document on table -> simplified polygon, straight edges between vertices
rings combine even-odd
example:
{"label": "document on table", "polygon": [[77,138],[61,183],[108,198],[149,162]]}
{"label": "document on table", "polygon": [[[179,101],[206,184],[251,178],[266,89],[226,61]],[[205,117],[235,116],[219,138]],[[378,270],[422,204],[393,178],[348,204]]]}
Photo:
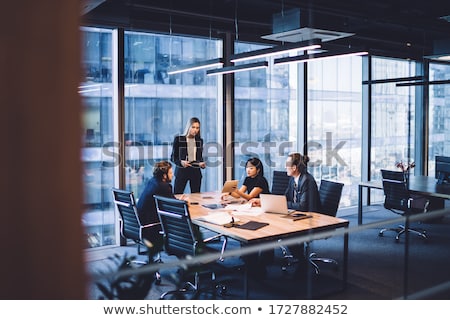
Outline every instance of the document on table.
{"label": "document on table", "polygon": [[259,207],[254,207],[253,208],[252,203],[248,202],[244,204],[229,204],[224,208],[227,210],[231,210],[233,211],[233,215],[238,215],[255,216],[259,215],[263,213],[262,209]]}
{"label": "document on table", "polygon": [[210,212],[206,215],[199,218],[197,219],[218,225],[224,225],[240,221],[238,218],[234,217],[227,212],[225,211],[217,211],[213,212]]}

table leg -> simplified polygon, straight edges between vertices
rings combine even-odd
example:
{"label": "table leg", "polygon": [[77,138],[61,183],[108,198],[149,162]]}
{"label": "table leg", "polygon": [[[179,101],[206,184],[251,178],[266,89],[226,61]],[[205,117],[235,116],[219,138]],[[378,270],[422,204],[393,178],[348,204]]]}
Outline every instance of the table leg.
{"label": "table leg", "polygon": [[347,286],[348,270],[348,244],[349,238],[348,233],[345,233],[344,238],[344,248],[343,267],[343,290],[345,290]]}
{"label": "table leg", "polygon": [[363,186],[359,185],[358,194],[358,225],[361,225],[362,223],[362,203],[363,189],[362,191]]}

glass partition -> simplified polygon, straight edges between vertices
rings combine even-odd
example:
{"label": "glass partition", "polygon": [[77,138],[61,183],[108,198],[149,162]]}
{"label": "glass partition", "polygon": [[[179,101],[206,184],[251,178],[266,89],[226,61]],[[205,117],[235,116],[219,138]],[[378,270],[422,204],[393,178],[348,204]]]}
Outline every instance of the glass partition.
{"label": "glass partition", "polygon": [[310,166],[309,170],[315,177],[318,182],[322,179],[338,181],[344,183],[340,207],[356,206],[358,199],[358,184],[361,179],[362,109],[362,57],[341,57],[332,59],[313,61],[309,62],[307,72],[308,103],[307,124],[307,136],[308,154],[310,158]]}
{"label": "glass partition", "polygon": [[192,117],[198,117],[201,122],[201,134],[205,144],[205,154],[208,164],[207,168],[203,170],[202,191],[217,190],[220,184],[221,148],[218,148],[222,133],[217,124],[221,122],[221,97],[220,82],[217,77],[207,77],[205,70],[190,71],[169,75],[168,71],[171,67],[180,66],[220,57],[223,44],[220,40],[134,32],[125,32],[125,129],[125,158],[126,188],[135,192],[136,198],[141,194],[147,180],[152,177],[152,168],[154,163],[161,160],[170,160],[173,139],[175,135],[184,133],[186,122]]}
{"label": "glass partition", "polygon": [[[265,176],[270,186],[273,170],[285,170],[285,162],[287,154],[295,149],[297,142],[296,133],[298,128],[296,103],[297,99],[296,77],[297,73],[285,66],[273,66],[273,58],[270,58],[269,68],[235,73],[235,149],[234,172],[235,177],[243,182],[245,178],[245,163],[249,157],[259,157],[263,163]],[[240,42],[235,42],[235,53],[251,51],[266,48],[266,46]],[[250,62],[262,61],[265,59],[256,59]]]}
{"label": "glass partition", "polygon": [[84,168],[83,178],[84,194],[84,210],[82,221],[85,231],[86,248],[115,244],[115,217],[111,194],[111,188],[114,184],[113,159],[108,155],[107,147],[113,140],[113,128],[112,97],[113,92],[112,83],[112,34],[110,30],[89,28],[82,28],[82,65],[84,72],[84,78],[79,87],[79,93],[82,98],[84,107],[82,120],[83,126],[82,139],[83,143],[82,154],[82,160]]}
{"label": "glass partition", "polygon": [[[428,171],[429,176],[435,176],[435,156],[450,156],[450,98],[450,88],[449,84],[442,84],[440,85],[430,85],[429,90],[429,122]],[[430,63],[430,81],[442,80],[446,80],[450,79],[450,66],[446,64]]]}

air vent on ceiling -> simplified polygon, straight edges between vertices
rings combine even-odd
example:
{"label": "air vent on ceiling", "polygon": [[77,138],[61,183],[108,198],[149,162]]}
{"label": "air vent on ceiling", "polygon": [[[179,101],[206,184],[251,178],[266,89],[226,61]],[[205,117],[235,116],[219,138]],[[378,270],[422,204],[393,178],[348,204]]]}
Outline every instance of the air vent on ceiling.
{"label": "air vent on ceiling", "polygon": [[335,31],[303,27],[303,28],[286,31],[263,36],[261,37],[264,39],[277,41],[288,42],[297,42],[314,39],[320,39],[324,42],[338,39],[348,37],[354,35],[354,33],[350,33]]}

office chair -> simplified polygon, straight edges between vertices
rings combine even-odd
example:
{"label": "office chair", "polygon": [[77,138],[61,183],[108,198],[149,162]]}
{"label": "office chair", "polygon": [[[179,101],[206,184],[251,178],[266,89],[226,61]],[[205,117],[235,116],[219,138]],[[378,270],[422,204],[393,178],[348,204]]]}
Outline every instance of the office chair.
{"label": "office chair", "polygon": [[[344,184],[342,183],[334,182],[326,180],[321,180],[319,191],[319,195],[320,199],[321,207],[320,213],[335,217],[338,209],[341,197]],[[339,266],[336,260],[329,258],[323,257],[319,257],[317,253],[313,252],[308,255],[308,260],[313,267],[316,274],[320,274],[320,270],[318,262],[325,263],[333,264],[336,269]],[[289,254],[287,248],[281,246],[281,248],[284,260],[285,260],[282,266],[282,270],[285,271],[292,262],[293,256]],[[309,242],[305,243],[306,249],[310,246]]]}
{"label": "office chair", "polygon": [[[154,195],[154,197],[164,236],[164,249],[167,254],[175,256],[179,259],[185,259],[189,257],[196,257],[203,253],[219,252],[208,247],[204,244],[223,236],[218,234],[206,239],[202,240],[198,228],[192,223],[187,203],[181,200],[163,197]],[[212,266],[215,262],[223,260],[222,255],[226,245],[226,236],[224,240],[219,258],[187,268],[185,272],[181,269],[181,287],[175,290],[165,292],[159,297],[162,299],[171,294],[178,296],[191,293],[195,299],[203,292],[209,291],[213,288],[213,295],[216,293],[215,289],[219,289],[219,293],[225,293],[226,287],[220,284],[216,284],[211,288],[201,288],[199,282],[200,276],[205,274],[209,275],[212,282],[215,283],[215,274],[212,270]],[[193,281],[189,281],[188,278],[193,278]]]}
{"label": "office chair", "polygon": [[[384,207],[393,212],[405,216],[416,213],[426,212],[429,204],[429,200],[423,197],[415,196],[413,198],[408,189],[404,173],[399,171],[393,171],[381,169],[383,188],[385,197],[384,202]],[[389,230],[397,232],[395,239],[398,242],[402,234],[406,232],[413,233],[427,240],[427,235],[425,231],[410,228],[406,229],[404,225],[400,225],[396,228],[385,228],[379,231],[379,236],[383,236],[384,232]]]}
{"label": "office chair", "polygon": [[[119,212],[120,216],[119,223],[121,236],[125,239],[134,241],[137,247],[137,255],[143,255],[149,253],[149,247],[146,245],[144,236],[146,232],[154,231],[153,232],[160,230],[160,223],[156,223],[144,225],[141,224],[138,214],[135,200],[133,192],[116,188],[112,188],[113,200]],[[161,282],[160,272],[155,272],[155,281],[157,285]],[[157,258],[152,262],[158,263],[162,262],[159,253],[157,253]],[[136,261],[132,261],[136,264],[146,264],[150,262]],[[144,246],[147,250],[141,251],[141,246]]]}
{"label": "office chair", "polygon": [[[290,178],[285,171],[278,171],[273,171],[271,193],[278,195],[284,195],[288,187]],[[288,266],[290,266],[294,257],[291,255],[286,247],[280,244],[281,254],[282,252],[283,262],[280,268],[284,271],[286,271]],[[281,244],[281,240],[277,240],[280,242]]]}
{"label": "office chair", "polygon": [[[344,184],[342,183],[325,180],[321,180],[319,191],[319,195],[320,199],[321,207],[320,213],[331,216],[335,217],[336,216],[340,201]],[[330,258],[320,257],[315,252],[311,252],[309,256],[309,260],[312,265],[314,269],[316,274],[320,274],[320,269],[317,262],[333,264],[337,268],[338,264],[336,260]]]}
{"label": "office chair", "polygon": [[290,178],[285,171],[273,171],[272,184],[271,193],[273,194],[280,195],[284,195],[287,188],[288,187]]}

